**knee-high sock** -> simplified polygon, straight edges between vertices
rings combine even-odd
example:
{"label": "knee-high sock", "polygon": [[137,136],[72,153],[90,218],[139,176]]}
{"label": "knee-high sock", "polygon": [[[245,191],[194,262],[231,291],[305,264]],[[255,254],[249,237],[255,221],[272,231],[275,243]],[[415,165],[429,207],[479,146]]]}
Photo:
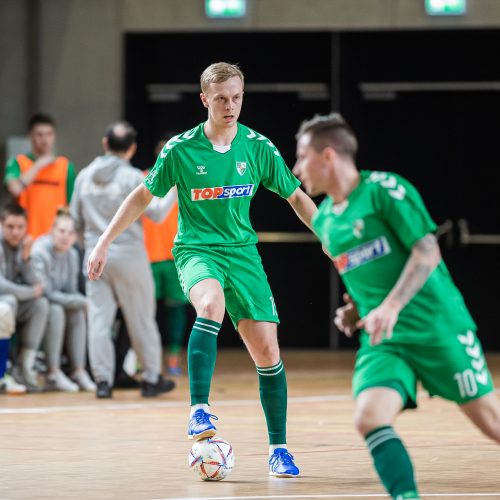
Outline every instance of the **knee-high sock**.
{"label": "knee-high sock", "polygon": [[260,397],[267,424],[270,444],[286,444],[287,397],[287,384],[284,366],[281,360],[276,365],[268,367],[256,367],[258,372]]}
{"label": "knee-high sock", "polygon": [[417,490],[412,462],[407,451],[402,442],[394,430],[392,426],[385,426],[376,429],[368,433],[365,437],[367,446],[373,458],[375,468],[385,488],[394,499],[413,498],[419,498]]}
{"label": "knee-high sock", "polygon": [[217,352],[217,336],[222,324],[204,318],[198,317],[193,325],[188,344],[188,370],[190,385],[191,401],[191,405],[200,404],[208,404],[208,400],[211,381],[215,365]]}
{"label": "knee-high sock", "polygon": [[186,318],[185,305],[167,305],[167,326],[169,350],[171,355],[178,355],[181,349],[186,325]]}

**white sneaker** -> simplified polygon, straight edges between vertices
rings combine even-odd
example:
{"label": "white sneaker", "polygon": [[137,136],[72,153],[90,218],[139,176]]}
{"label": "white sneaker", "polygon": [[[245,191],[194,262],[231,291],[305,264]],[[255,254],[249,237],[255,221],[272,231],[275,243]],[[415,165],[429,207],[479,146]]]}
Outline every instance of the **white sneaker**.
{"label": "white sneaker", "polygon": [[4,393],[10,395],[17,395],[26,394],[27,390],[26,386],[18,383],[10,375],[6,374],[0,380],[0,393]]}
{"label": "white sneaker", "polygon": [[15,365],[12,369],[12,375],[16,383],[23,385],[27,388],[27,392],[34,393],[41,392],[41,389],[38,383],[36,373],[33,371],[28,371],[24,370],[20,365]]}
{"label": "white sneaker", "polygon": [[79,386],[73,382],[60,370],[48,374],[46,378],[46,389],[51,390],[66,392],[79,392]]}
{"label": "white sneaker", "polygon": [[83,391],[92,392],[96,391],[97,387],[86,370],[82,369],[77,371],[73,374],[72,379],[79,387]]}

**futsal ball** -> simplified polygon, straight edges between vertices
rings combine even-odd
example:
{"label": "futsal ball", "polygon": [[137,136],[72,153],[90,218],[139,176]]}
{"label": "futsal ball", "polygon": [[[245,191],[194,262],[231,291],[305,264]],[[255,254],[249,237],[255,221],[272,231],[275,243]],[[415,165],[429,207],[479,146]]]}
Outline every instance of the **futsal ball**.
{"label": "futsal ball", "polygon": [[214,437],[197,441],[193,445],[189,453],[189,467],[195,473],[204,481],[218,481],[223,479],[230,474],[234,466],[235,458],[232,447],[228,442],[218,437]]}

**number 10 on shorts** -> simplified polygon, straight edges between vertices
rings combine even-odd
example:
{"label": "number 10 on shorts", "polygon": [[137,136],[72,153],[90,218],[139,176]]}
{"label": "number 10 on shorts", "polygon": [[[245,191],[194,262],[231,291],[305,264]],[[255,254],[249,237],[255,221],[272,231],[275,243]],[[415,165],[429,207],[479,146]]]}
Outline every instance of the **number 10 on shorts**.
{"label": "number 10 on shorts", "polygon": [[474,373],[471,369],[467,369],[466,371],[460,372],[455,373],[453,377],[457,382],[461,398],[472,397],[476,395],[478,391],[476,380]]}

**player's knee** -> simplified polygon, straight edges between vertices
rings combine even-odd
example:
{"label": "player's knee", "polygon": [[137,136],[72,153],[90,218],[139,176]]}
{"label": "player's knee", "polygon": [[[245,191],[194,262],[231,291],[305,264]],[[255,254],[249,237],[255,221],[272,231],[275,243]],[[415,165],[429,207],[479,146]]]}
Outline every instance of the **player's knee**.
{"label": "player's knee", "polygon": [[354,423],[355,427],[360,434],[364,436],[373,430],[380,427],[387,425],[391,425],[391,422],[380,413],[377,409],[372,406],[365,406],[356,408],[354,419]]}
{"label": "player's knee", "polygon": [[221,323],[223,319],[224,313],[224,304],[219,301],[214,297],[207,296],[200,300],[196,308],[198,316],[207,319]]}
{"label": "player's knee", "polygon": [[486,436],[500,444],[500,412],[497,412],[481,425],[481,430]]}
{"label": "player's knee", "polygon": [[274,344],[268,343],[270,344],[263,344],[257,347],[257,349],[254,345],[253,351],[254,351],[253,355],[256,362],[257,366],[263,367],[274,366],[279,362],[280,358],[280,353],[279,346]]}

